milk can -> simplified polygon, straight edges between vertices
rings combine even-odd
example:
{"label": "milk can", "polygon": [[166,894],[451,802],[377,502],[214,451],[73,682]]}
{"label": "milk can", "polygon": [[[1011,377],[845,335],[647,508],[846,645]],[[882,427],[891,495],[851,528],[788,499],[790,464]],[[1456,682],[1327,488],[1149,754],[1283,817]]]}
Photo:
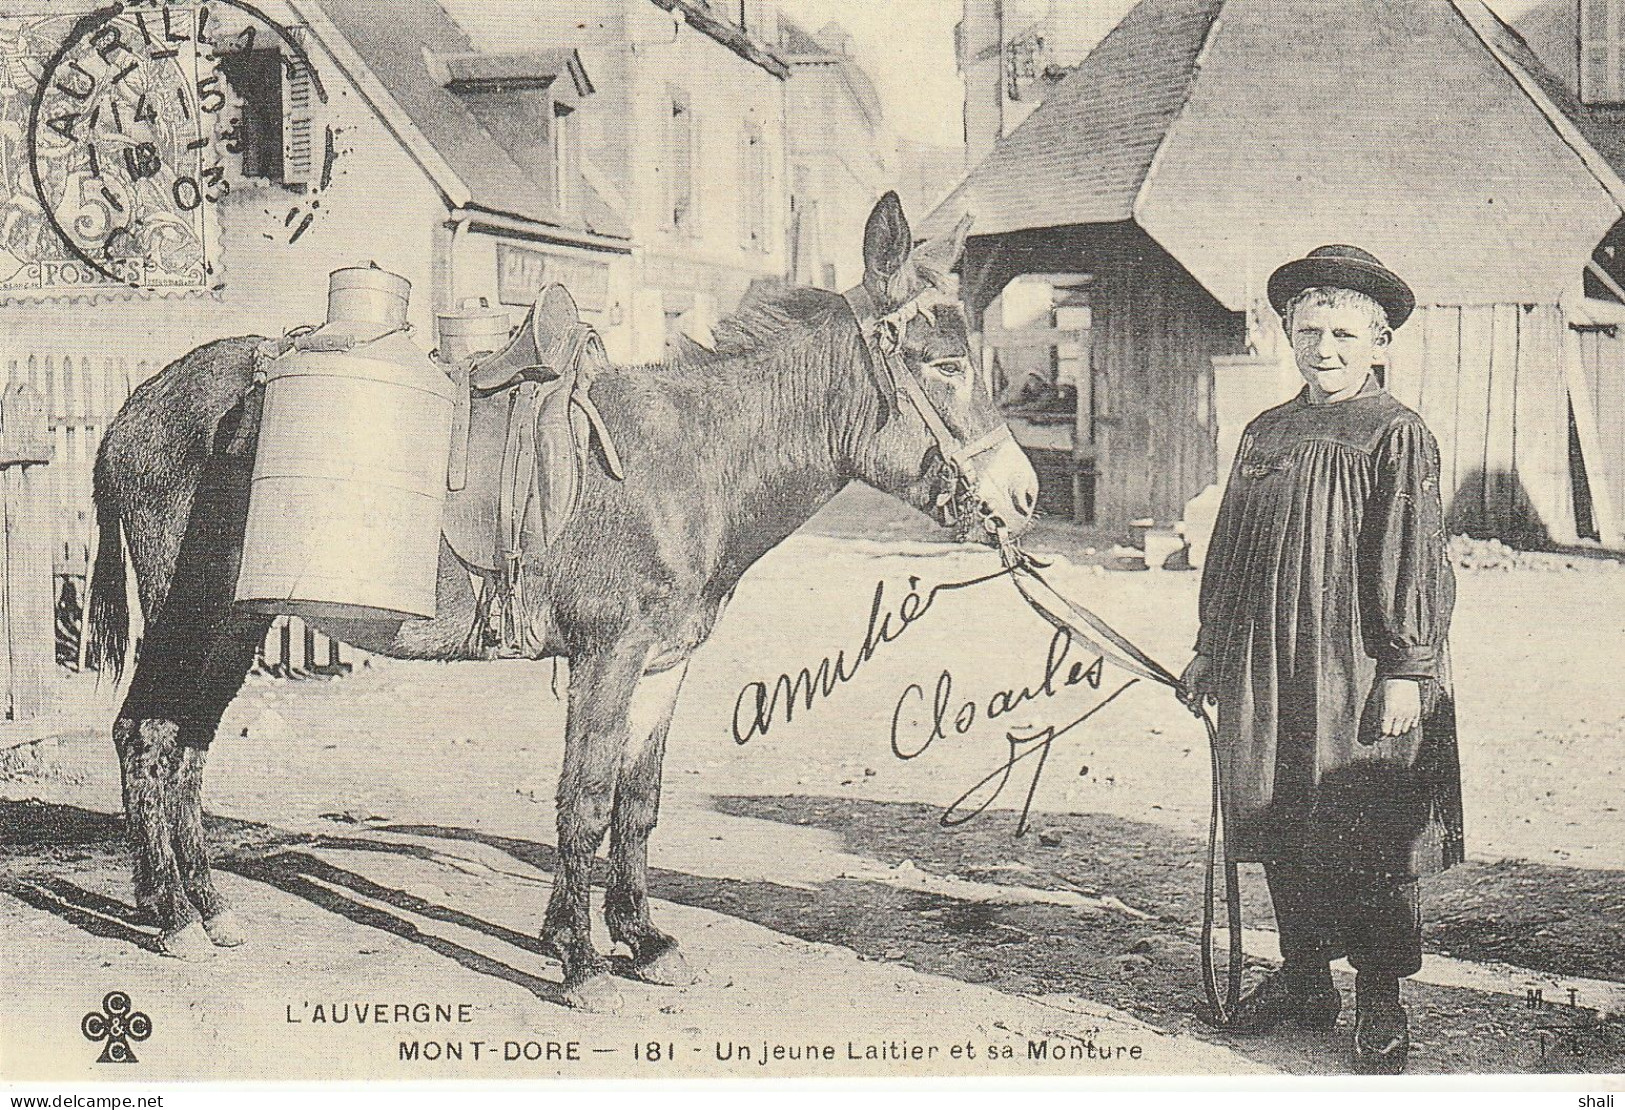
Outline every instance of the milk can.
{"label": "milk can", "polygon": [[433,616],[445,477],[455,398],[455,383],[407,335],[408,280],[376,268],[346,268],[331,273],[326,324],[294,340],[292,348],[269,363],[236,601],[261,612],[294,614],[309,619],[395,619]]}
{"label": "milk can", "polygon": [[467,450],[470,417],[469,384],[472,356],[484,356],[504,349],[509,342],[510,330],[508,314],[503,310],[491,310],[485,298],[463,298],[455,312],[437,314],[438,356],[457,385],[458,403],[454,412],[449,456],[447,461],[446,487],[453,492],[462,491],[466,485],[468,465]]}
{"label": "milk can", "polygon": [[508,312],[490,309],[485,298],[463,298],[456,312],[436,314],[439,359],[448,364],[456,364],[472,354],[500,352],[508,343],[511,331]]}

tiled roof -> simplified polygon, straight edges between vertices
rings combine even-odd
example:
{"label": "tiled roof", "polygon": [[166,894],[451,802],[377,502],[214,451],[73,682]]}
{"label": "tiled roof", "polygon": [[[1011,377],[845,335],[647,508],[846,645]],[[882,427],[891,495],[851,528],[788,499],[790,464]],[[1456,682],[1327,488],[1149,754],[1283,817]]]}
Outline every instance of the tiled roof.
{"label": "tiled roof", "polygon": [[974,235],[1044,227],[1126,220],[1159,145],[1193,85],[1195,62],[1223,0],[1143,0],[1086,58],[1080,67],[1057,85],[1025,121],[997,144],[989,156],[925,223],[924,231],[950,230],[964,210],[975,212]]}
{"label": "tiled roof", "polygon": [[571,237],[611,246],[630,237],[624,222],[601,204],[589,205],[589,218],[575,221],[560,213],[550,201],[545,185],[523,170],[431,68],[431,57],[466,57],[474,52],[470,39],[434,0],[319,0],[322,10],[471,194],[471,205],[550,226]]}
{"label": "tiled roof", "polygon": [[1495,49],[1524,72],[1538,87],[1554,108],[1576,127],[1590,145],[1617,174],[1625,174],[1625,108],[1584,105],[1564,79],[1549,69],[1521,35],[1478,0],[1459,0],[1458,6],[1472,5],[1481,14],[1471,22],[1484,32]]}
{"label": "tiled roof", "polygon": [[[1257,297],[1273,267],[1322,243],[1351,242],[1371,250],[1412,283],[1423,303],[1549,302],[1578,283],[1584,261],[1622,212],[1579,152],[1449,0],[1223,0],[1143,0],[1117,29],[984,163],[929,222],[932,227],[966,209],[976,214],[975,234],[1133,219],[1225,305],[1238,310]],[[1207,40],[1198,57],[1191,23],[1200,24]]]}

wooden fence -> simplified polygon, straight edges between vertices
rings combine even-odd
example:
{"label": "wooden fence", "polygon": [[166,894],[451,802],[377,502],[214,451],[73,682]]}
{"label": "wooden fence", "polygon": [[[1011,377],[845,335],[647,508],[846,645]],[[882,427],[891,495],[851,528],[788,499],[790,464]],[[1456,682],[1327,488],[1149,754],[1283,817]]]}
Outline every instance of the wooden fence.
{"label": "wooden fence", "polygon": [[355,660],[362,653],[312,628],[296,617],[280,617],[273,624],[259,650],[256,665],[261,672],[284,678],[330,677],[349,673]]}
{"label": "wooden fence", "polygon": [[[27,594],[32,600],[26,625],[18,619],[15,643],[27,645],[29,659],[45,658],[47,677],[50,660],[76,669],[84,664],[83,614],[97,534],[92,483],[95,457],[104,432],[133,389],[154,371],[151,362],[36,354],[9,359],[0,383],[10,382],[10,390],[26,390],[39,426],[29,434],[49,453],[50,467],[30,462],[26,473],[7,465],[9,488],[28,491],[30,546],[25,554],[13,540],[0,549],[0,556],[14,551],[17,576],[28,576]],[[293,619],[283,618],[273,626],[259,654],[258,665],[265,673],[293,677],[347,673],[354,652]]]}
{"label": "wooden fence", "polygon": [[43,399],[26,384],[13,383],[0,390],[0,717],[6,720],[27,720],[46,711],[54,674],[49,479],[52,449]]}
{"label": "wooden fence", "polygon": [[1584,470],[1586,497],[1583,504],[1590,533],[1612,547],[1625,547],[1625,306],[1606,302],[1586,301],[1572,308],[1567,363],[1574,424],[1574,449]]}
{"label": "wooden fence", "polygon": [[95,540],[95,517],[92,490],[94,459],[103,434],[134,386],[151,373],[150,363],[107,357],[97,360],[36,353],[7,362],[5,380],[30,387],[42,399],[54,458],[47,480],[51,591],[55,613],[55,656],[58,662],[78,668],[83,662],[82,614]]}
{"label": "wooden fence", "polygon": [[1617,521],[1598,513],[1576,516],[1576,504],[1619,502],[1625,469],[1625,341],[1591,330],[1571,306],[1501,304],[1477,306],[1427,306],[1396,333],[1387,384],[1397,397],[1422,415],[1440,444],[1442,490],[1451,529],[1520,542],[1568,544],[1586,536],[1614,546],[1621,542]]}
{"label": "wooden fence", "polygon": [[105,429],[126,400],[133,386],[146,378],[152,369],[149,363],[108,357],[100,360],[35,354],[9,361],[7,381],[28,384],[44,399],[55,456],[51,479],[54,524],[53,571],[56,575],[85,575],[92,552],[95,525],[91,483],[95,454]]}

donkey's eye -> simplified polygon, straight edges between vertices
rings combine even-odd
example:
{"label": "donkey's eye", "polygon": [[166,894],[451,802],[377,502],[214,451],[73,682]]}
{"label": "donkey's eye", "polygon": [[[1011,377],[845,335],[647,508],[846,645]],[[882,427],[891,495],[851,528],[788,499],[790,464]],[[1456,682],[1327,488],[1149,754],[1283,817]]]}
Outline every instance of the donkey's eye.
{"label": "donkey's eye", "polygon": [[969,359],[962,357],[954,357],[934,360],[926,363],[928,367],[948,377],[957,377],[968,373]]}

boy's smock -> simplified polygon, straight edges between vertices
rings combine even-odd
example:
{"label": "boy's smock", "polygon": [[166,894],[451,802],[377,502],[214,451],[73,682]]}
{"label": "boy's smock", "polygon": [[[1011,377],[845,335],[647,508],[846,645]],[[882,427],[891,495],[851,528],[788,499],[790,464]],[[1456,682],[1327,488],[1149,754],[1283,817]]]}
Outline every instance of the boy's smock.
{"label": "boy's smock", "polygon": [[[1447,637],[1454,595],[1441,507],[1437,445],[1420,418],[1373,382],[1349,401],[1312,405],[1304,394],[1257,417],[1246,430],[1221,506],[1201,584],[1199,651],[1214,662],[1227,835],[1234,858],[1245,861],[1284,861],[1394,875],[1424,875],[1463,859],[1462,803]],[[1380,735],[1380,680],[1394,676],[1422,681],[1423,715],[1417,727],[1395,738]]]}

